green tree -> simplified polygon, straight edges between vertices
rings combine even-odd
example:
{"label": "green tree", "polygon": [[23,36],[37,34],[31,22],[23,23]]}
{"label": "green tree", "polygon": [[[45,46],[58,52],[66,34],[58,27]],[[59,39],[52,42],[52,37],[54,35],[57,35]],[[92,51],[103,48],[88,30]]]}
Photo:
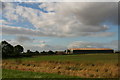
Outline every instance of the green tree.
{"label": "green tree", "polygon": [[24,48],[20,45],[16,45],[14,48],[14,52],[17,56],[21,54],[24,50]]}
{"label": "green tree", "polygon": [[48,53],[49,54],[55,54],[53,51],[49,50]]}
{"label": "green tree", "polygon": [[2,41],[1,43],[2,55],[4,57],[13,56],[14,55],[13,51],[14,53],[14,47],[12,45],[5,41]]}
{"label": "green tree", "polygon": [[32,52],[29,50],[28,49],[26,53],[30,54]]}
{"label": "green tree", "polygon": [[48,54],[47,53],[46,51],[43,51],[39,54],[44,55]]}
{"label": "green tree", "polygon": [[35,51],[35,54],[38,55],[39,53],[39,51]]}

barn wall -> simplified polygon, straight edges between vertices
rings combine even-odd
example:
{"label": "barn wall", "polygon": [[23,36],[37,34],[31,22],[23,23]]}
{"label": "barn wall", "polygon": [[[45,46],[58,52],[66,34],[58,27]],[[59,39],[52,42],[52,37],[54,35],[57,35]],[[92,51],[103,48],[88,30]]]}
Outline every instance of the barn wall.
{"label": "barn wall", "polygon": [[75,54],[86,53],[113,53],[113,50],[73,50],[74,55]]}

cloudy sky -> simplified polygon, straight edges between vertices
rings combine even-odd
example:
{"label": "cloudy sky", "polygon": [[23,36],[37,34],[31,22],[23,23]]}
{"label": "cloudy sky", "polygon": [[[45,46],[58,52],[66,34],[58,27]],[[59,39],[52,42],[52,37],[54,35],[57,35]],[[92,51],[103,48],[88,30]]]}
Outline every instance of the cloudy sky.
{"label": "cloudy sky", "polygon": [[15,2],[11,3],[5,2],[4,3],[0,3],[2,12],[0,15],[2,15],[2,17],[0,17],[0,30],[2,27],[2,37],[1,41],[5,40],[14,45],[15,45],[19,44],[24,46],[25,50],[29,49],[34,51],[37,50],[41,51],[46,50],[64,50],[68,48],[79,48],[83,47],[85,48],[89,47],[98,48],[108,48],[117,49],[118,47],[118,3],[116,2],[42,2],[44,3],[36,2],[32,3],[28,2]]}

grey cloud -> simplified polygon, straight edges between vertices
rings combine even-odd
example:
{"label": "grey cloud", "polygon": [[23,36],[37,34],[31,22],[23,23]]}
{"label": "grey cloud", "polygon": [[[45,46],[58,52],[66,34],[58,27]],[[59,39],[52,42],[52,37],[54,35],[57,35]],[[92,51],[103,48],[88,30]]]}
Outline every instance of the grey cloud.
{"label": "grey cloud", "polygon": [[26,36],[17,36],[16,40],[21,43],[28,42],[33,42],[35,40],[33,39],[32,39]]}
{"label": "grey cloud", "polygon": [[[70,3],[56,3],[58,4],[52,3],[42,3],[44,4],[39,6],[42,7],[48,7],[46,8],[48,9],[44,8],[49,11],[50,10],[52,9],[56,11],[58,13],[56,14],[61,14],[65,16],[71,16],[69,15],[73,16],[73,20],[72,18],[73,21],[76,17],[81,23],[88,25],[99,25],[105,21],[107,21],[117,24],[118,20],[117,17],[118,19],[118,2],[81,2],[75,3],[77,2],[74,2]],[[52,6],[57,6],[55,7]]]}
{"label": "grey cloud", "polygon": [[5,34],[12,35],[10,34],[14,35],[18,35],[22,36],[26,35],[37,36],[42,36],[44,34],[39,31],[28,29],[27,28],[15,27],[10,26],[2,25],[3,26],[2,29],[2,33]]}
{"label": "grey cloud", "polygon": [[73,33],[65,34],[63,33],[59,34],[55,33],[51,34],[53,33],[50,34],[50,32],[45,31],[33,30],[25,28],[20,27],[16,27],[3,25],[2,29],[1,27],[2,31],[2,35],[9,35],[24,36],[48,36],[57,37],[55,36],[62,37],[77,37],[77,35],[81,36],[85,36],[98,37],[106,37],[107,35],[107,37],[115,35],[115,33],[111,32],[107,32],[95,33],[91,32],[93,33],[89,32],[76,32],[76,34],[71,34]]}
{"label": "grey cloud", "polygon": [[83,10],[75,12],[77,13],[75,14],[79,16],[78,17],[81,21],[82,23],[90,25],[99,25],[104,22],[107,21],[113,23],[117,25],[118,23],[117,24],[118,20],[118,3],[116,2],[106,2],[108,3],[104,2],[93,2],[95,3],[89,2],[91,3],[85,3],[86,6],[85,6]]}

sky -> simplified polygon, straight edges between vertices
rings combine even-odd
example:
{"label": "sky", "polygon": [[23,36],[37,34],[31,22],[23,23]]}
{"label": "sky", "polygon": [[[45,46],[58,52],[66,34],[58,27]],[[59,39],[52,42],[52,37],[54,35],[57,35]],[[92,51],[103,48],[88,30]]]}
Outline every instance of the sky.
{"label": "sky", "polygon": [[60,50],[64,50],[68,48],[111,48],[117,50],[118,48],[118,3],[116,2],[2,2],[4,3],[0,3],[2,12],[0,15],[2,15],[0,18],[0,28],[2,31],[2,37],[1,41],[4,40],[8,41],[10,44],[14,45],[14,46],[19,44],[23,46],[27,51],[29,49],[33,51],[39,50],[37,51],[43,51],[54,50],[52,51]]}

